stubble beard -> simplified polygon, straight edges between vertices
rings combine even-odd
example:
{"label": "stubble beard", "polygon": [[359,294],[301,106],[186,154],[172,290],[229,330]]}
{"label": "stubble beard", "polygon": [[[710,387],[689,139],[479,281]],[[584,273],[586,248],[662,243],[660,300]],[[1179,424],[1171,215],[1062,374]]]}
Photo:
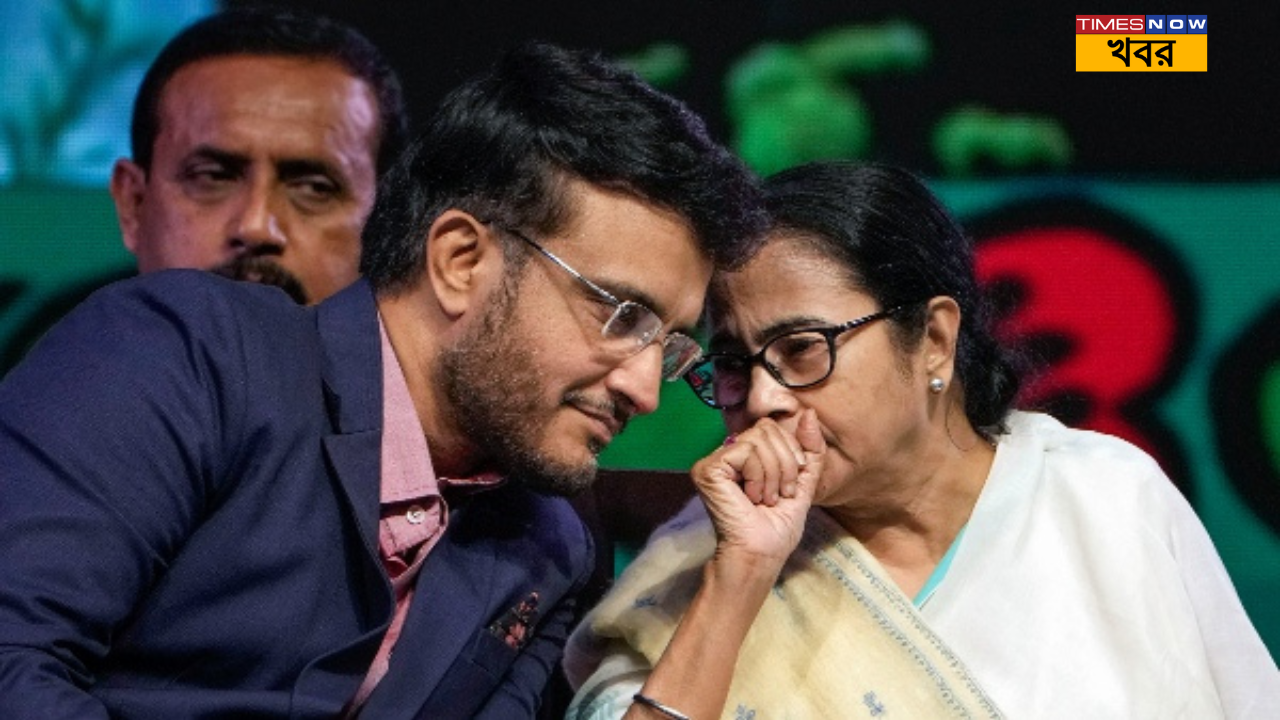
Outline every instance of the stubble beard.
{"label": "stubble beard", "polygon": [[[456,416],[455,422],[463,436],[480,448],[491,465],[514,481],[542,494],[573,496],[588,488],[594,480],[598,466],[595,457],[604,447],[591,440],[589,460],[578,464],[558,461],[538,451],[547,430],[548,413],[541,403],[545,392],[542,375],[514,317],[515,281],[507,280],[514,286],[500,289],[479,323],[456,345],[440,352],[437,380]],[[567,393],[565,401],[571,400],[572,393]]]}

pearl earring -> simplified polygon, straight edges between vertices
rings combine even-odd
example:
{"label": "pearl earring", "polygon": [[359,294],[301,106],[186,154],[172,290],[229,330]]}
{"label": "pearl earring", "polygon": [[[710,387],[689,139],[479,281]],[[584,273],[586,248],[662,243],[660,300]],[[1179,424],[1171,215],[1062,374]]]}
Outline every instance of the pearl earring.
{"label": "pearl earring", "polygon": [[932,393],[937,394],[941,393],[945,387],[945,383],[940,377],[933,377],[928,384],[929,389]]}

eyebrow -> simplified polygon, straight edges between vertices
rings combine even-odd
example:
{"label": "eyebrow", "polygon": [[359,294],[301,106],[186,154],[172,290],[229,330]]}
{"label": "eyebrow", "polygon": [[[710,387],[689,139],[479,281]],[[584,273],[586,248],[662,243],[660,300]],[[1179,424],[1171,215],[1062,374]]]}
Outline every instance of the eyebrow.
{"label": "eyebrow", "polygon": [[[753,345],[760,347],[770,340],[793,331],[826,327],[834,325],[829,319],[812,316],[796,316],[778,320],[752,333],[749,339]],[[718,331],[712,335],[708,345],[713,348],[728,346],[742,346],[742,340],[736,336],[722,331]]]}
{"label": "eyebrow", "polygon": [[[345,176],[335,164],[324,160],[311,158],[285,158],[274,162],[278,174],[285,178],[293,178],[316,174],[325,175],[345,187]],[[250,164],[251,160],[248,156],[208,145],[201,144],[187,154],[187,159],[205,159],[214,161],[234,169],[241,170]]]}
{"label": "eyebrow", "polygon": [[[621,301],[630,301],[644,306],[653,312],[666,323],[668,319],[668,310],[651,295],[647,292],[628,283],[610,280],[601,280],[591,277],[587,277],[592,283],[605,290]],[[673,326],[670,330],[687,335],[696,331],[697,320],[691,323]]]}
{"label": "eyebrow", "polygon": [[610,280],[601,280],[583,275],[590,281],[611,294],[620,301],[631,301],[645,306],[660,316],[664,316],[664,311],[652,296],[646,292],[628,283]]}
{"label": "eyebrow", "polygon": [[206,145],[199,145],[186,155],[184,159],[188,161],[202,159],[211,160],[236,169],[241,169],[249,164],[250,160],[247,156]]}
{"label": "eyebrow", "polygon": [[323,160],[304,158],[287,158],[275,162],[278,173],[281,177],[287,178],[321,174],[341,183],[344,177],[337,167],[331,163]]}

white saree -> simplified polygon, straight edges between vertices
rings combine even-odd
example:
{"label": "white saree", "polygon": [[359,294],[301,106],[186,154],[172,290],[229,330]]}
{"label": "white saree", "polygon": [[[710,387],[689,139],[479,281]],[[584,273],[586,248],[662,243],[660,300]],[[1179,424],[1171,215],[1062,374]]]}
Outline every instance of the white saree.
{"label": "white saree", "polygon": [[1280,719],[1280,671],[1248,618],[1208,534],[1187,501],[1148,455],[1117,438],[1068,428],[1045,414],[1013,413],[1010,434],[1000,438],[996,460],[945,578],[920,611],[928,623],[964,661],[1010,718],[1237,719]]}

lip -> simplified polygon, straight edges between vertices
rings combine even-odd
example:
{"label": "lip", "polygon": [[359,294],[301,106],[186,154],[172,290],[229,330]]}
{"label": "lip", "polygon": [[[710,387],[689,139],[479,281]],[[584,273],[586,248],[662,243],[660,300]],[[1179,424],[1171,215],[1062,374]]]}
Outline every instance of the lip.
{"label": "lip", "polygon": [[590,409],[579,406],[574,406],[577,410],[587,417],[592,420],[597,427],[597,434],[605,444],[610,443],[614,437],[620,433],[622,425],[616,418],[610,415],[594,411]]}

